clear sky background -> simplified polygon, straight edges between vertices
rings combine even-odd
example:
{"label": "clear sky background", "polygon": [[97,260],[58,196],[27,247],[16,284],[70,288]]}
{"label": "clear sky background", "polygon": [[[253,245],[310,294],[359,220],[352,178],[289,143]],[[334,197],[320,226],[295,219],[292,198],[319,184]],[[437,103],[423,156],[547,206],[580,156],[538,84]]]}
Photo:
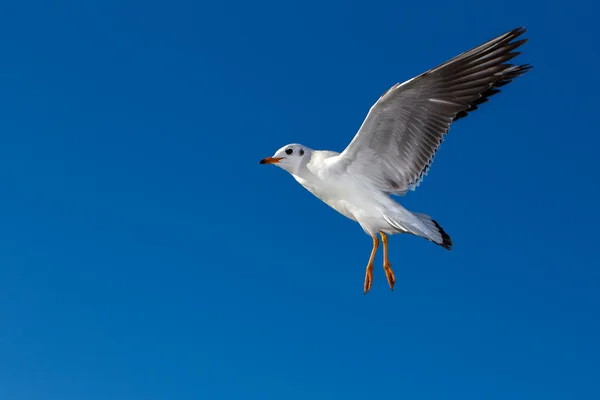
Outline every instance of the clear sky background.
{"label": "clear sky background", "polygon": [[[598,129],[598,8],[590,2],[379,1],[325,2],[71,1],[22,1],[2,5],[0,18],[0,398],[4,400],[259,399],[600,399],[600,307]],[[519,61],[536,67],[474,113],[453,126],[421,187],[400,200],[408,209],[433,215],[456,243],[452,253],[416,237],[394,236],[390,242],[390,255],[397,277],[396,292],[389,291],[378,254],[372,292],[363,296],[362,285],[372,240],[356,225],[317,200],[283,171],[257,162],[288,142],[300,142],[312,148],[341,151],[352,138],[370,107],[386,89],[508,30],[525,25],[529,40]]]}

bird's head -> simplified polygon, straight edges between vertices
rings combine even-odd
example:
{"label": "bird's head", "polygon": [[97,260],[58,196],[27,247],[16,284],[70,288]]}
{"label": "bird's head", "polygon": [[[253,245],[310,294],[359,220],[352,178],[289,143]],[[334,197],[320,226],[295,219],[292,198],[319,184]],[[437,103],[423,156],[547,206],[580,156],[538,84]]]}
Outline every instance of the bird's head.
{"label": "bird's head", "polygon": [[273,156],[265,158],[260,161],[260,164],[273,164],[287,171],[292,174],[297,174],[301,167],[307,163],[310,157],[312,150],[300,144],[289,144],[277,150]]}

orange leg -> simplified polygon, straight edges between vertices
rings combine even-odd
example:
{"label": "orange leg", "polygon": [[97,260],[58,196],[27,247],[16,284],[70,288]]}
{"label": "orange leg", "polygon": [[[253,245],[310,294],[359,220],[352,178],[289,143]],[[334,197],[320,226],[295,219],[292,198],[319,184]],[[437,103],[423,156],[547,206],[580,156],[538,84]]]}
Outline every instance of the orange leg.
{"label": "orange leg", "polygon": [[392,291],[393,291],[395,282],[395,276],[393,271],[391,267],[391,264],[388,259],[388,240],[386,235],[382,232],[380,232],[382,239],[384,252],[383,256],[384,260],[384,264],[383,265],[388,282]]}
{"label": "orange leg", "polygon": [[372,250],[367,267],[366,268],[366,273],[364,285],[364,294],[366,294],[370,291],[372,283],[373,277],[373,264],[376,253],[379,245],[379,241],[377,236],[373,236],[373,246]]}

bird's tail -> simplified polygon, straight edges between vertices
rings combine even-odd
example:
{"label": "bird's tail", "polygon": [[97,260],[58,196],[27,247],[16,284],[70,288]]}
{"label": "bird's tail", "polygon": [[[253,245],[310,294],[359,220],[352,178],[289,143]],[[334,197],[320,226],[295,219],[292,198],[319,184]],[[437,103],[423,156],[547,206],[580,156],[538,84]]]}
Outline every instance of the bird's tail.
{"label": "bird's tail", "polygon": [[395,228],[401,231],[411,233],[429,240],[449,250],[451,250],[453,243],[450,237],[439,224],[428,215],[420,213],[410,212],[411,215],[415,217],[414,220],[409,222],[404,215],[402,219],[384,214],[384,219]]}

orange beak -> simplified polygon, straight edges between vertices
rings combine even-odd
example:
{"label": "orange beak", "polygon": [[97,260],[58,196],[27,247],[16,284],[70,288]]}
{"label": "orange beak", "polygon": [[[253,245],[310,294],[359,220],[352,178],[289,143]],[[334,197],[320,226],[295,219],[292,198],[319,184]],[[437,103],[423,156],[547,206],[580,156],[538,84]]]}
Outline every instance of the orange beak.
{"label": "orange beak", "polygon": [[262,159],[260,162],[260,164],[274,164],[279,162],[282,158],[283,157],[269,157]]}

